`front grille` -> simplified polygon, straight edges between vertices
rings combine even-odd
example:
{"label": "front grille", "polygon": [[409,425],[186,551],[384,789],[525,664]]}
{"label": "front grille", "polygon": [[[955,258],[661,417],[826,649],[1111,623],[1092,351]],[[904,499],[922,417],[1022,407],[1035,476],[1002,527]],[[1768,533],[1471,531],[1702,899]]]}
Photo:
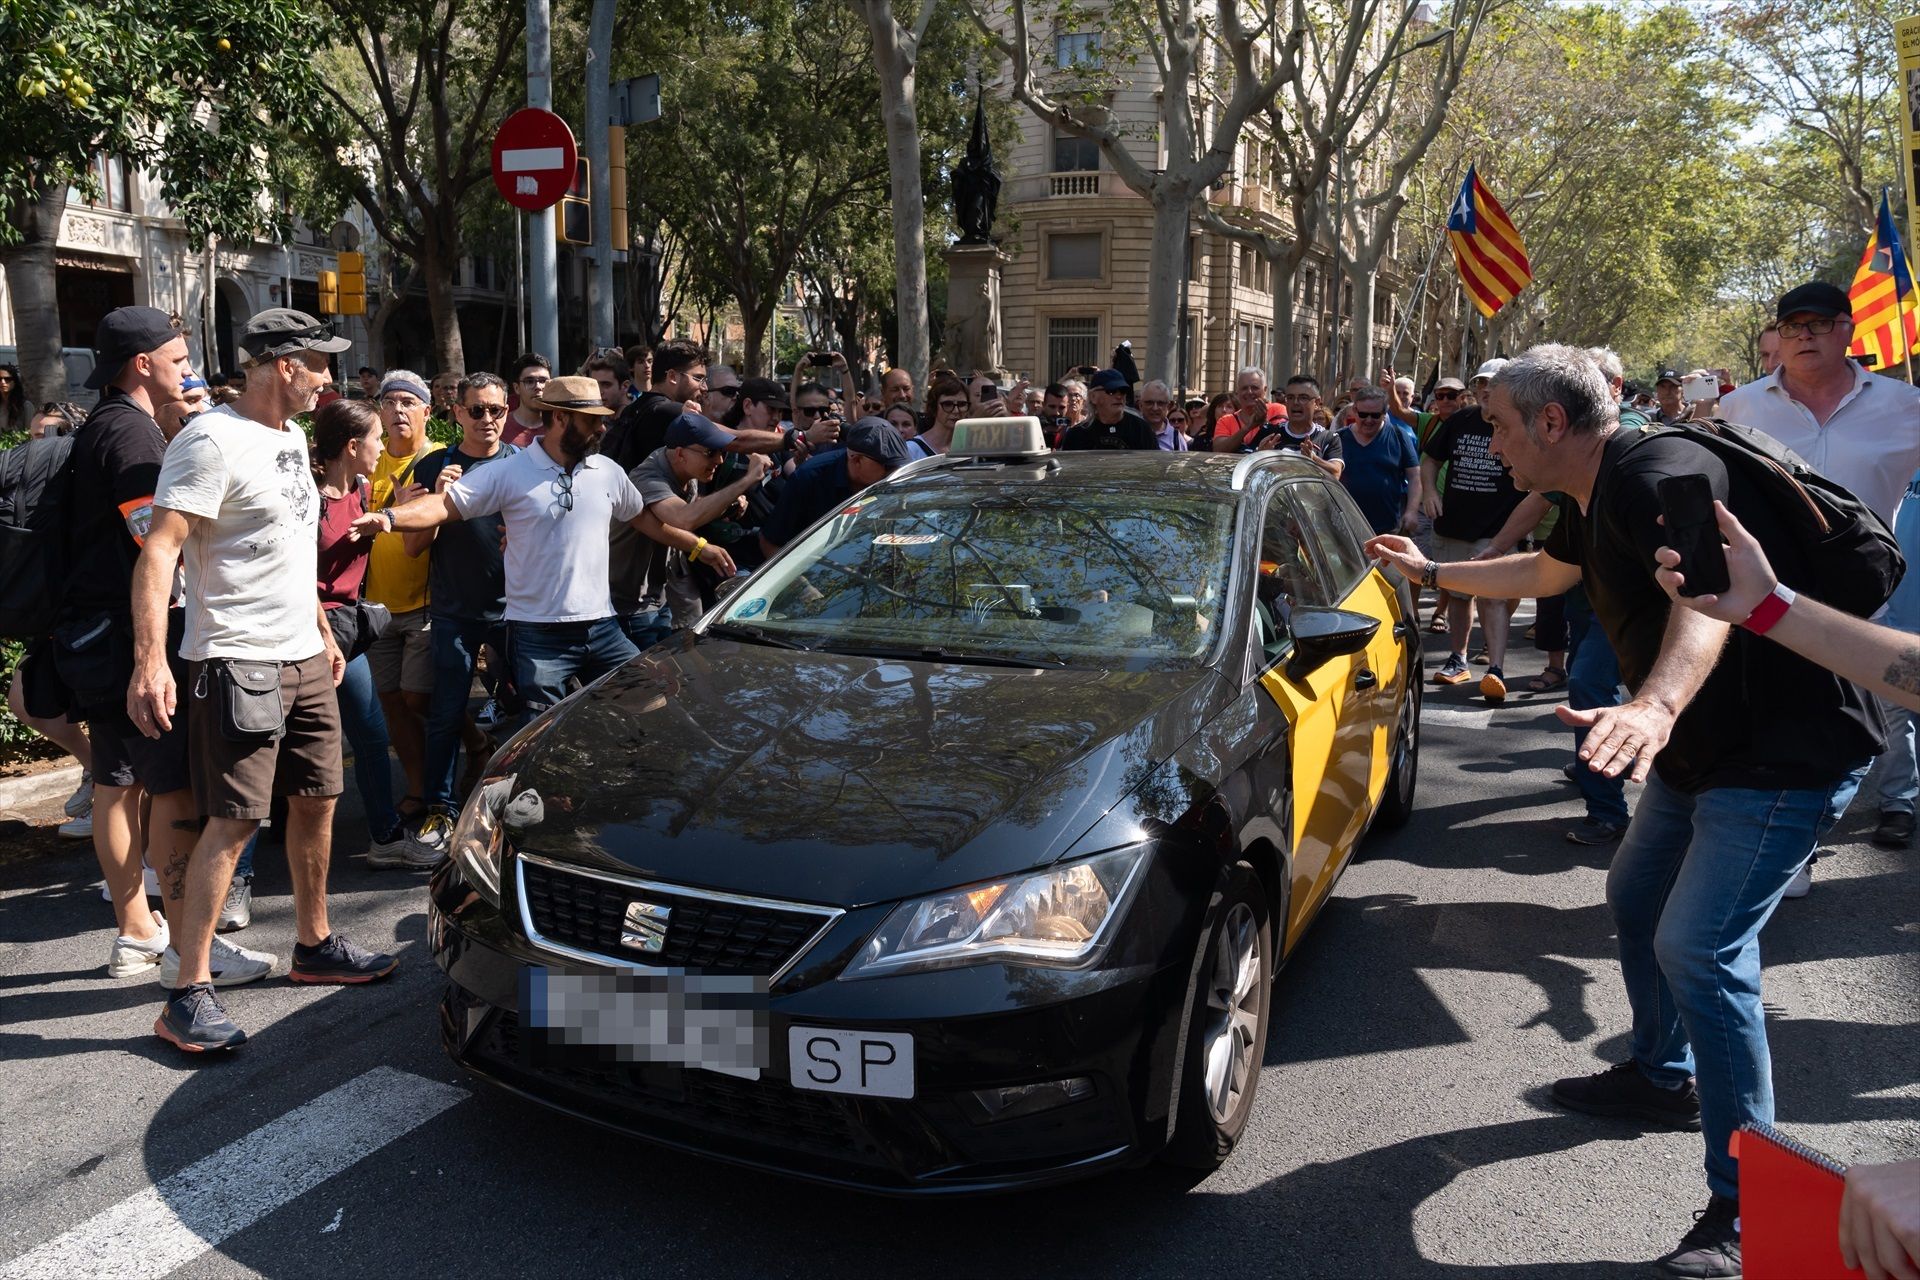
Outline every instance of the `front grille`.
{"label": "front grille", "polygon": [[878,1147],[849,1117],[850,1104],[829,1095],[798,1090],[775,1080],[751,1081],[704,1071],[669,1066],[615,1062],[583,1048],[527,1050],[517,1017],[505,1012],[496,1015],[471,1050],[476,1059],[546,1080],[641,1119],[650,1118],[773,1147],[799,1151],[860,1165],[885,1166]]}
{"label": "front grille", "polygon": [[[519,860],[527,916],[543,939],[626,963],[691,969],[714,974],[770,977],[778,973],[821,928],[828,918],[825,914],[736,903],[651,887],[629,886],[562,871],[525,859]],[[644,954],[619,945],[627,906],[637,900],[671,908],[662,952]]]}

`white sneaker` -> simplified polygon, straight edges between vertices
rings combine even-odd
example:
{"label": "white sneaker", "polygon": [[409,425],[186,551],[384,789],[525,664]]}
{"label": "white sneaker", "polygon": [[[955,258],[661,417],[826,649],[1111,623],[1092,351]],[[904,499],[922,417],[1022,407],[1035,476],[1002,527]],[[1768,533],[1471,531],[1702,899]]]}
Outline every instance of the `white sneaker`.
{"label": "white sneaker", "polygon": [[370,867],[416,870],[431,870],[438,866],[444,855],[444,851],[421,842],[419,838],[409,833],[403,824],[388,841],[372,841],[369,848],[368,860]]}
{"label": "white sneaker", "polygon": [[1811,888],[1811,860],[1801,866],[1789,883],[1783,894],[1783,898],[1794,899],[1804,898],[1809,895]]}
{"label": "white sneaker", "polygon": [[[209,968],[212,984],[217,987],[237,986],[266,977],[277,962],[275,954],[245,949],[215,934],[212,940],[209,957]],[[159,978],[160,984],[171,990],[179,987],[180,959],[173,947],[167,946],[160,967]]]}
{"label": "white sneaker", "polygon": [[94,784],[91,769],[83,769],[82,779],[75,791],[65,803],[64,810],[69,818],[78,818],[89,812],[93,801]]}
{"label": "white sneaker", "polygon": [[[143,867],[143,882],[145,894],[149,897],[158,898],[163,895],[154,869],[150,867]],[[112,896],[108,886],[104,880],[99,885],[100,898],[104,901],[111,902]]]}
{"label": "white sneaker", "polygon": [[[93,824],[89,811],[62,823],[57,829],[58,836],[65,839],[82,840],[91,840],[93,832]],[[103,892],[103,897],[111,897]]]}
{"label": "white sneaker", "polygon": [[116,937],[112,945],[107,970],[110,977],[123,978],[143,973],[162,963],[162,953],[171,954],[169,929],[164,918],[158,918],[159,932],[150,939],[138,940],[122,935]]}

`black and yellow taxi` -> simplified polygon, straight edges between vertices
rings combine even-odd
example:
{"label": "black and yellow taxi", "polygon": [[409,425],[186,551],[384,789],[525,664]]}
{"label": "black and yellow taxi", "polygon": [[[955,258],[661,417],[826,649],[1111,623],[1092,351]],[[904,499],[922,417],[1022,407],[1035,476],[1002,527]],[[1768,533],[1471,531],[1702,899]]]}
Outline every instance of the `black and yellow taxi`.
{"label": "black and yellow taxi", "polygon": [[863,1189],[920,1194],[1010,1189],[1158,1158],[1209,1168],[1229,1156],[1255,1103],[1273,974],[1299,943],[1372,824],[1404,822],[1414,799],[1421,680],[1412,596],[1363,557],[1364,522],[1341,486],[1297,454],[1047,453],[1031,418],[962,424],[951,453],[917,462],[848,500],[734,589],[697,627],[652,649],[536,720],[497,754],[460,816],[450,861],[433,879],[430,943],[450,982],[440,1010],[445,1047],[472,1074],[575,1116],[685,1150]]}

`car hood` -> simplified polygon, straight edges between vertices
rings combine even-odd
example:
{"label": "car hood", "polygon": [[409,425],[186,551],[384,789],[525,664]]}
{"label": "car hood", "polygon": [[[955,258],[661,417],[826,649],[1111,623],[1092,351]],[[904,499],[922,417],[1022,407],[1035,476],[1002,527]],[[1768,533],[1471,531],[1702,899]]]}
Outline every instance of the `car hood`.
{"label": "car hood", "polygon": [[561,706],[518,751],[508,750],[515,794],[538,792],[537,822],[508,829],[516,849],[583,865],[735,893],[848,906],[898,899],[1052,862],[1226,701],[1224,681],[1205,667],[1175,672],[1030,671],[793,651],[714,638],[688,639],[658,647]]}

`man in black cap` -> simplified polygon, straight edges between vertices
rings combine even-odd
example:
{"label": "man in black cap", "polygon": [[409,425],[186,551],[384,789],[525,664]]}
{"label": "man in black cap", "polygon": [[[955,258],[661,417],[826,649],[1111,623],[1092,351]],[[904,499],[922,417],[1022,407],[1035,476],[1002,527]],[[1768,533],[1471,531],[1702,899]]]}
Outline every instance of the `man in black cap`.
{"label": "man in black cap", "polygon": [[[717,490],[710,489],[736,435],[699,414],[682,412],[667,428],[662,446],[628,473],[649,514],[668,527],[693,532],[726,515],[740,498],[761,481],[768,467],[765,454],[749,455],[741,478]],[[609,555],[612,594],[616,613],[633,644],[643,650],[666,638],[672,629],[666,591],[668,581],[689,577],[688,558],[628,525],[614,526]]]}
{"label": "man in black cap", "polygon": [[1141,416],[1127,405],[1128,384],[1124,374],[1114,369],[1104,369],[1093,374],[1088,385],[1092,411],[1088,419],[1066,430],[1058,447],[1063,450],[1112,449],[1157,450],[1158,442],[1152,430]]}
{"label": "man in black cap", "polygon": [[1687,406],[1682,397],[1683,385],[1681,373],[1677,369],[1661,368],[1658,373],[1655,389],[1655,397],[1658,408],[1656,415],[1657,425],[1670,425],[1688,417]]}
{"label": "man in black cap", "polygon": [[[288,799],[287,855],[292,874],[297,936],[290,976],[295,982],[359,984],[389,975],[397,960],[359,948],[329,928],[326,891],[333,812],[342,784],[342,734],[335,688],[346,666],[316,596],[318,500],[306,439],[290,419],[309,410],[332,381],[327,357],[350,346],[310,314],[276,307],[248,320],[241,338],[251,376],[240,398],[198,416],[170,443],[161,466],[151,523],[132,581],[134,673],[126,694],[129,717],[140,732],[157,739],[185,714],[195,802],[202,826],[187,867],[184,899],[172,922],[176,952],[163,959],[161,980],[170,990],[155,1033],[188,1052],[229,1049],[245,1041],[212,990],[265,976],[275,957],[234,948],[232,959],[210,955],[215,923],[242,851],[279,795]],[[184,689],[168,664],[166,606],[182,554],[188,566],[182,658],[193,664]],[[278,733],[243,731],[232,707],[257,707],[246,691],[278,686]]]}
{"label": "man in black cap", "polygon": [[[1722,399],[1720,415],[1771,435],[1823,474],[1851,491],[1893,529],[1899,527],[1903,501],[1920,463],[1920,390],[1901,380],[1870,373],[1848,357],[1854,333],[1849,295],[1835,285],[1817,280],[1790,290],[1779,299],[1776,312],[1781,361],[1771,375],[1736,389]],[[1890,734],[1880,793],[1880,823],[1873,836],[1878,843],[1903,846],[1915,835],[1915,798],[1920,795],[1920,774],[1916,774],[1913,722],[1908,712],[1887,706]],[[1871,762],[1861,760],[1829,813],[1830,825],[1844,814]],[[1811,887],[1811,859],[1787,890],[1790,898],[1804,897]],[[1912,631],[1920,620],[1903,614],[1889,620]]]}
{"label": "man in black cap", "polygon": [[844,432],[843,447],[819,454],[796,469],[788,479],[775,510],[760,532],[762,547],[770,555],[840,504],[905,465],[911,458],[906,443],[884,418],[869,417],[858,420]]}
{"label": "man in black cap", "polygon": [[[72,441],[73,481],[67,527],[67,585],[52,652],[55,669],[73,696],[72,719],[87,723],[94,783],[93,841],[120,927],[107,963],[110,976],[123,977],[157,968],[170,943],[167,922],[148,911],[138,834],[142,792],[152,797],[152,824],[168,910],[178,901],[192,834],[173,825],[194,820],[183,722],[156,741],[139,734],[127,717],[124,691],[132,673],[132,624],[129,603],[133,570],[152,515],[152,502],[166,443],[155,416],[180,399],[191,360],[178,323],[158,309],[131,305],[107,313],[95,333],[93,370],[85,385],[104,393]],[[168,660],[178,665],[181,611],[169,610]]]}

